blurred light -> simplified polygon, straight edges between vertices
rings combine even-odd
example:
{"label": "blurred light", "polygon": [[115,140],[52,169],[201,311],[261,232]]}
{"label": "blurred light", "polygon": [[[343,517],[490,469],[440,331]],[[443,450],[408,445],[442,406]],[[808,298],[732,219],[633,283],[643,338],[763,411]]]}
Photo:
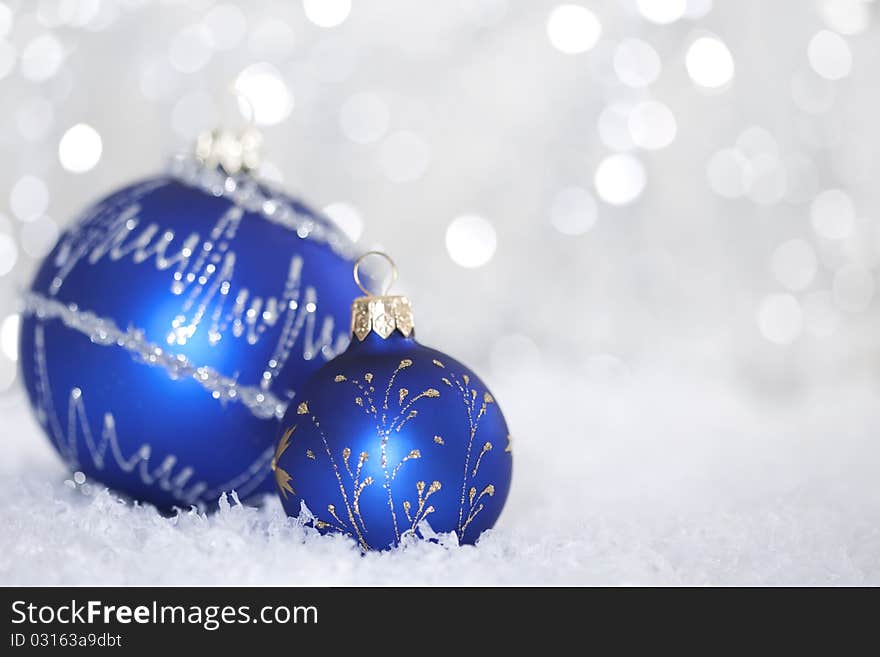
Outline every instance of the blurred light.
{"label": "blurred light", "polygon": [[687,6],[686,0],[637,0],[636,4],[639,12],[645,19],[651,22],[662,25],[670,24],[680,19],[685,13]]}
{"label": "blurred light", "polygon": [[836,95],[836,90],[833,83],[816,75],[812,71],[806,70],[794,75],[791,82],[791,93],[792,99],[796,106],[803,111],[812,114],[819,114],[829,111],[833,105]]}
{"label": "blurred light", "polygon": [[591,51],[589,57],[585,58],[586,71],[589,75],[593,84],[611,88],[621,83],[615,72],[613,63],[615,47],[616,44],[609,39],[604,39],[599,41]]}
{"label": "blurred light", "polygon": [[810,211],[811,221],[814,228],[819,235],[828,239],[845,239],[851,232],[855,223],[855,209],[852,199],[845,191],[838,189],[830,189],[822,192],[815,197],[811,204]]}
{"label": "blurred light", "polygon": [[809,157],[801,153],[793,153],[786,158],[785,163],[788,183],[787,185],[786,200],[792,203],[805,203],[811,200],[816,195],[818,186],[818,173],[815,166]]}
{"label": "blurred light", "polygon": [[33,221],[45,213],[49,203],[49,194],[47,186],[41,179],[31,175],[23,175],[14,185],[10,194],[10,207],[14,215],[22,222]]}
{"label": "blurred light", "polygon": [[363,219],[357,209],[349,204],[342,202],[336,202],[328,205],[323,208],[323,213],[329,217],[337,227],[339,227],[353,242],[357,242],[363,233],[364,225]]}
{"label": "blurred light", "polygon": [[772,294],[765,297],[759,306],[756,317],[758,326],[761,333],[766,339],[774,343],[783,345],[792,343],[801,334],[803,327],[803,311],[800,304],[796,298],[789,294]]}
{"label": "blurred light", "polygon": [[533,376],[541,361],[541,354],[539,348],[530,337],[520,334],[511,334],[498,337],[490,349],[490,365],[494,376],[499,380],[512,380],[520,374],[525,373],[529,376]]}
{"label": "blurred light", "polygon": [[805,325],[807,332],[816,337],[828,337],[834,333],[839,323],[839,316],[833,302],[831,293],[825,289],[807,294],[804,298],[803,307]]}
{"label": "blurred light", "polygon": [[329,28],[337,26],[344,22],[348,16],[351,10],[351,4],[350,0],[303,0],[303,6],[305,14],[309,21],[320,27]]}
{"label": "blurred light", "polygon": [[[87,29],[94,31],[101,31],[106,30],[112,26],[114,22],[118,19],[121,7],[127,3],[113,3],[102,0],[85,0],[95,6],[97,14],[91,15],[86,15],[85,18],[88,22]],[[131,0],[128,4],[129,8],[135,8],[137,2],[142,2],[145,0]],[[85,3],[80,0],[80,6]]]}
{"label": "blurred light", "polygon": [[16,364],[10,361],[7,361],[0,359],[0,391],[4,391],[9,389],[15,381],[17,374],[17,368]]}
{"label": "blurred light", "polygon": [[59,160],[63,168],[74,173],[85,173],[95,167],[101,157],[102,151],[102,140],[100,134],[92,127],[82,122],[73,126],[66,131],[59,142],[58,149]]}
{"label": "blurred light", "polygon": [[0,355],[5,357],[0,359],[0,391],[5,390],[10,387],[15,380],[17,369],[15,363],[18,359],[18,334],[21,321],[18,315],[8,315],[0,325]]}
{"label": "blurred light", "polygon": [[153,58],[142,63],[139,78],[139,88],[141,93],[147,100],[156,101],[162,100],[172,95],[176,88],[180,77],[178,73],[165,58]]}
{"label": "blurred light", "polygon": [[686,56],[686,67],[689,75],[696,84],[708,88],[717,88],[726,85],[734,77],[734,61],[728,48],[721,40],[715,37],[705,36],[695,40],[688,49]]}
{"label": "blurred light", "polygon": [[409,182],[419,179],[425,174],[430,162],[430,151],[428,146],[420,136],[408,131],[400,131],[391,135],[383,141],[379,148],[378,155],[378,165],[387,179],[396,183]]}
{"label": "blurred light", "polygon": [[196,90],[181,97],[174,105],[171,115],[171,122],[173,130],[182,137],[188,139],[193,139],[208,126],[214,126],[218,120],[218,111],[214,99],[206,90]]}
{"label": "blurred light", "polygon": [[633,109],[629,117],[628,126],[633,142],[639,147],[650,150],[662,149],[672,143],[678,130],[675,118],[671,110],[663,103],[656,101],[647,101],[638,104]]}
{"label": "blurred light", "polygon": [[597,192],[600,198],[607,203],[614,205],[625,205],[637,199],[643,192],[646,182],[646,176],[644,168],[641,162],[633,156],[626,154],[616,154],[607,157],[600,162],[595,174],[594,181]]}
{"label": "blurred light", "polygon": [[22,228],[20,236],[21,247],[27,255],[35,259],[40,259],[47,255],[54,246],[58,238],[59,232],[56,224],[49,216],[44,216],[32,222],[25,224]]}
{"label": "blurred light", "polygon": [[629,119],[632,109],[630,104],[622,102],[616,102],[604,107],[598,118],[597,128],[600,139],[604,145],[613,151],[620,152],[631,150],[634,146],[629,127]]}
{"label": "blurred light", "polygon": [[310,49],[308,57],[308,65],[315,77],[324,82],[334,83],[343,81],[350,76],[359,60],[359,54],[354,42],[350,39],[331,37],[325,37]]}
{"label": "blurred light", "polygon": [[630,371],[625,362],[616,356],[607,353],[591,354],[586,360],[584,367],[585,374],[588,380],[593,384],[604,383],[611,383],[619,381],[628,375]]}
{"label": "blurred light", "polygon": [[0,2],[0,38],[4,37],[10,33],[13,22],[13,11],[5,4]]}
{"label": "blurred light", "polygon": [[356,143],[365,144],[377,141],[383,137],[388,129],[390,117],[388,107],[376,93],[365,92],[356,94],[348,98],[343,104],[340,111],[340,126],[345,136]]}
{"label": "blurred light", "polygon": [[44,1],[40,2],[37,11],[37,15],[40,22],[49,27],[69,26],[78,27],[83,27],[96,18],[101,8],[100,0],[68,0],[59,2],[50,2]]}
{"label": "blurred light", "polygon": [[47,134],[52,126],[54,118],[53,106],[49,101],[41,97],[35,97],[22,102],[16,112],[16,123],[20,134],[26,139],[32,141],[42,140]]}
{"label": "blurred light", "polygon": [[220,50],[229,50],[238,45],[247,33],[247,19],[244,13],[236,5],[229,3],[224,3],[212,7],[204,17],[203,23],[210,33],[213,46]]}
{"label": "blurred light", "polygon": [[276,125],[288,117],[294,106],[294,99],[278,70],[269,63],[258,63],[249,66],[239,73],[236,79],[235,86],[236,91],[244,97],[239,99],[239,110],[246,119],[253,113],[254,121],[260,125]]}
{"label": "blurred light", "polygon": [[496,232],[493,226],[483,217],[476,215],[464,215],[458,217],[451,222],[447,229],[445,239],[447,250],[452,260],[462,267],[473,268],[482,266],[489,262],[495,253],[497,242]]}
{"label": "blurred light", "polygon": [[849,123],[844,118],[838,125],[847,129],[847,135],[841,135],[843,142],[831,144],[829,150],[831,173],[842,185],[859,186],[867,182],[876,180],[876,174],[874,170],[874,164],[876,156],[876,147],[873,139],[861,139],[862,129],[855,130],[849,129]]}
{"label": "blurred light", "polygon": [[599,39],[602,30],[601,25],[593,12],[586,8],[578,5],[567,4],[558,6],[552,10],[547,20],[546,29],[550,41],[554,48],[564,53],[571,54],[583,53],[593,48]]}
{"label": "blurred light", "polygon": [[644,41],[633,38],[626,38],[619,43],[615,49],[613,59],[613,67],[618,78],[624,85],[634,88],[642,88],[651,84],[660,76],[662,65],[659,55],[651,45]]}
{"label": "blurred light", "polygon": [[472,22],[486,26],[492,26],[498,24],[504,17],[508,10],[508,0],[459,0],[459,5],[461,9],[469,18]]}
{"label": "blurred light", "polygon": [[771,257],[771,270],[774,277],[780,284],[792,291],[799,291],[807,288],[815,278],[818,267],[816,254],[811,244],[804,239],[796,238],[784,242],[775,249]]}
{"label": "blurred light", "polygon": [[211,59],[214,45],[211,31],[204,25],[193,25],[183,29],[172,39],[168,53],[169,60],[173,68],[183,73],[194,73],[202,69]]}
{"label": "blurred light", "polygon": [[21,72],[24,77],[33,81],[42,81],[50,78],[56,74],[64,58],[64,51],[61,43],[52,33],[46,33],[31,40],[25,47],[21,56]]}
{"label": "blurred light", "polygon": [[[835,256],[841,255],[843,261],[852,264],[857,264],[875,271],[880,265],[880,240],[876,239],[880,236],[877,224],[869,224],[853,232],[841,245],[841,249],[834,248]],[[836,256],[834,261],[839,262]]]}
{"label": "blurred light", "polygon": [[747,128],[741,132],[736,141],[736,148],[747,158],[754,158],[763,155],[769,155],[775,157],[779,157],[779,148],[776,140],[770,132],[763,128],[754,125]]}
{"label": "blurred light", "polygon": [[870,11],[869,4],[872,0],[821,0],[818,9],[820,15],[829,27],[839,33],[851,35],[863,32],[868,26],[870,22]]}
{"label": "blurred light", "polygon": [[18,255],[18,251],[16,243],[12,237],[4,233],[0,233],[0,277],[4,276],[12,270],[16,263]]}
{"label": "blurred light", "polygon": [[874,277],[869,270],[859,265],[847,264],[838,269],[834,276],[832,292],[835,305],[842,310],[850,312],[862,312],[868,308],[874,295],[875,286]]}
{"label": "blurred light", "polygon": [[16,61],[16,49],[12,44],[0,38],[0,79],[2,79],[8,75],[14,68]]}
{"label": "blurred light", "polygon": [[261,57],[272,58],[278,58],[288,56],[293,52],[297,41],[292,28],[284,22],[274,19],[269,19],[260,23],[252,30],[248,40],[248,47],[255,54]]}
{"label": "blurred light", "polygon": [[747,195],[754,202],[761,205],[772,205],[781,201],[785,196],[787,189],[787,173],[780,160],[775,154],[764,153],[756,156],[749,161],[749,165],[744,171],[743,177]]}
{"label": "blurred light", "polygon": [[20,315],[16,314],[11,314],[4,318],[0,326],[0,352],[9,360],[15,362],[18,358],[18,346],[20,323]]}
{"label": "blurred light", "polygon": [[711,189],[720,196],[731,199],[743,196],[746,190],[745,182],[750,166],[746,157],[735,148],[726,148],[715,153],[710,159],[707,166],[707,178]]}
{"label": "blurred light", "polygon": [[687,0],[686,4],[685,17],[691,20],[697,20],[706,16],[713,8],[713,0]]}
{"label": "blurred light", "polygon": [[852,54],[846,40],[836,33],[826,30],[821,30],[810,40],[807,51],[809,61],[812,68],[818,75],[829,80],[837,80],[849,75],[852,65]]}
{"label": "blurred light", "polygon": [[53,81],[51,85],[45,85],[45,89],[49,92],[51,101],[56,104],[65,104],[71,99],[76,83],[75,78],[76,74],[69,70],[62,70],[59,74]]}
{"label": "blurred light", "polygon": [[592,194],[588,191],[579,187],[568,187],[558,192],[553,201],[550,211],[551,224],[560,232],[566,235],[578,235],[588,232],[596,222],[597,216],[597,204]]}

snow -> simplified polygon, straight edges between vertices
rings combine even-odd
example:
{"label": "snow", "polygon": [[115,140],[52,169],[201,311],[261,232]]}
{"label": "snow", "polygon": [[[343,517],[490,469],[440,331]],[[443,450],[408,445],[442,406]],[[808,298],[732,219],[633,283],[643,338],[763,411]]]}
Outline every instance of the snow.
{"label": "snow", "polygon": [[241,505],[233,495],[219,499],[216,513],[164,517],[152,509],[126,502],[98,485],[76,485],[42,436],[20,393],[0,399],[5,444],[0,480],[0,584],[109,585],[257,584],[262,585],[480,584],[725,585],[880,584],[880,454],[876,438],[880,409],[874,387],[856,381],[804,391],[786,401],[762,399],[725,381],[658,368],[586,381],[566,374],[563,367],[543,367],[493,386],[514,432],[514,484],[499,525],[473,547],[459,547],[447,537],[437,542],[417,541],[395,551],[362,555],[350,539],[323,535],[285,516],[277,499],[269,498],[261,508]]}

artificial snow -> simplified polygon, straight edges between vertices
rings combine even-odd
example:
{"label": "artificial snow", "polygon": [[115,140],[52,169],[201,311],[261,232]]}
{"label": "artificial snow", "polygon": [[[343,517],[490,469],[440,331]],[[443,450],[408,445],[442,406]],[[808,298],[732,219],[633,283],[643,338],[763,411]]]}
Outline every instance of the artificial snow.
{"label": "artificial snow", "polygon": [[219,499],[214,513],[182,512],[172,518],[122,499],[93,482],[75,483],[39,431],[21,394],[0,400],[4,443],[0,478],[0,585],[179,585],[186,584],[329,585],[696,584],[802,585],[880,584],[880,450],[877,445],[880,405],[873,384],[855,381],[795,392],[787,399],[764,399],[707,376],[662,370],[615,373],[598,381],[566,374],[562,364],[556,371],[544,366],[526,376],[512,376],[493,386],[514,434],[514,483],[500,523],[475,546],[459,547],[446,536],[437,542],[415,541],[396,550],[362,556],[354,542],[341,536],[324,536],[284,514],[278,499],[268,498],[261,507],[241,505],[233,494]]}

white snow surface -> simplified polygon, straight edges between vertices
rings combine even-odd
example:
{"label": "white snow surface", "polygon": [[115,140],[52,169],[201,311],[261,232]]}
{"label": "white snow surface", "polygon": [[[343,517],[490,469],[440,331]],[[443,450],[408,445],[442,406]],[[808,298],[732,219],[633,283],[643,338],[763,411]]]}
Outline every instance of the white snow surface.
{"label": "white snow surface", "polygon": [[46,585],[575,585],[880,585],[880,455],[876,432],[880,415],[876,385],[858,381],[793,392],[790,399],[763,399],[720,380],[662,370],[635,372],[595,381],[565,375],[562,366],[511,379],[494,389],[514,434],[514,483],[502,519],[475,547],[421,540],[392,551],[362,555],[353,542],[341,536],[324,536],[285,515],[278,500],[270,497],[260,508],[241,505],[233,495],[219,499],[217,512],[163,517],[150,507],[133,504],[96,485],[88,495],[75,485],[37,426],[21,393],[0,399],[4,445],[0,481],[0,584]]}

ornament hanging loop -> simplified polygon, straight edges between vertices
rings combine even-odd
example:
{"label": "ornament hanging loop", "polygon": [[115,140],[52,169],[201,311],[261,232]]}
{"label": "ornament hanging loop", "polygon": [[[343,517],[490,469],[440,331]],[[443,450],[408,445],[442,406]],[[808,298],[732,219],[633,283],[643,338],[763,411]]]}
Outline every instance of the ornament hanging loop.
{"label": "ornament hanging loop", "polygon": [[247,123],[245,131],[257,131],[256,116],[256,111],[253,103],[249,97],[234,84],[231,84],[228,88],[228,92],[234,99],[238,107],[238,111],[245,119]]}
{"label": "ornament hanging loop", "polygon": [[[369,297],[376,296],[386,296],[391,289],[398,278],[398,270],[395,263],[390,256],[383,252],[379,251],[368,251],[362,255],[354,262],[353,273],[354,280],[360,289]],[[391,276],[389,281],[383,290],[378,295],[366,288],[361,279],[359,273],[360,268],[364,260],[371,256],[377,256],[382,258],[389,264]]]}

